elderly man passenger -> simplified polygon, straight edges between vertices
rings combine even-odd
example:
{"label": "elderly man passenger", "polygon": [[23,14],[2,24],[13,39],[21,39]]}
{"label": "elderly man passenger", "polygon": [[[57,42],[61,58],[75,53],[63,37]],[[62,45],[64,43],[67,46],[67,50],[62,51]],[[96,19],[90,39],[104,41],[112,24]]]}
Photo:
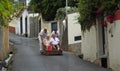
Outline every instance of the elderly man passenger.
{"label": "elderly man passenger", "polygon": [[56,34],[52,34],[52,36],[50,40],[51,43],[53,47],[53,49],[57,50],[55,49],[60,50],[60,46],[59,48],[60,44],[60,40],[59,40],[57,36],[56,38]]}

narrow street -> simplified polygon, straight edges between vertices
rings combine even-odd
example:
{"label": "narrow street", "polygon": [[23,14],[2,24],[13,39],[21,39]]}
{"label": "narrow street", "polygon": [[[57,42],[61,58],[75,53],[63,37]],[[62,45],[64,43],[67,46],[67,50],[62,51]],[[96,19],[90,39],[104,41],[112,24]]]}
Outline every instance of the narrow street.
{"label": "narrow street", "polygon": [[13,70],[11,71],[109,71],[109,70],[99,67],[89,62],[85,61],[82,60],[73,54],[74,53],[68,52],[63,52],[63,55],[61,56],[47,56],[41,55],[39,51],[39,47],[38,40],[32,38],[28,38],[17,36],[13,34],[10,33],[10,39],[14,44],[14,48],[18,49],[17,50],[17,52],[14,58],[13,66]]}

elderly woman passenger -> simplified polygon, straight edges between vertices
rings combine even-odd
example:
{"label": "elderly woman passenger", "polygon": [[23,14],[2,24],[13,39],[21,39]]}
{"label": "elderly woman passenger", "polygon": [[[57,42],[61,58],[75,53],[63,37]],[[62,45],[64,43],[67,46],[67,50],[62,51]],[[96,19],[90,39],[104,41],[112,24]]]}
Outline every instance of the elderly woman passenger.
{"label": "elderly woman passenger", "polygon": [[44,45],[46,50],[52,50],[51,42],[50,39],[50,35],[47,35],[45,39],[43,41],[43,45]]}

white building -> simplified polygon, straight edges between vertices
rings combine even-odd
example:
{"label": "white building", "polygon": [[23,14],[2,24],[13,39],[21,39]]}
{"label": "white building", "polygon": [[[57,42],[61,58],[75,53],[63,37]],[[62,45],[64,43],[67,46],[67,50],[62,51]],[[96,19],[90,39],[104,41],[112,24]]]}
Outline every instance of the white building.
{"label": "white building", "polygon": [[40,29],[41,28],[39,31],[39,32],[44,28],[46,27],[49,32],[50,35],[51,33],[54,29],[58,29],[59,31],[59,22],[57,21],[45,21],[42,17],[41,15],[39,18]]}
{"label": "white building", "polygon": [[120,48],[119,49],[120,44],[119,41],[120,43],[119,37],[120,39],[120,20],[116,20],[113,24],[108,24],[108,26],[106,29],[104,26],[104,28],[100,25],[102,24],[97,24],[97,25],[92,27],[89,33],[88,31],[86,32],[85,32],[82,38],[82,53],[84,57],[82,58],[89,61],[90,61],[99,65],[103,67],[109,68],[115,71],[120,71],[120,54],[119,56],[120,50],[119,52]]}
{"label": "white building", "polygon": [[81,32],[81,26],[79,22],[78,24],[78,21],[79,13],[70,13],[72,14],[68,14],[68,49],[72,50],[74,52],[78,55],[82,54],[81,53],[81,41],[82,43],[81,37],[82,33]]}
{"label": "white building", "polygon": [[29,4],[31,0],[26,0],[26,6],[29,6]]}
{"label": "white building", "polygon": [[[36,37],[36,33],[37,35],[39,30],[35,30],[39,28],[38,25],[39,25],[37,20],[39,19],[37,18],[39,14],[37,14],[37,13],[33,15],[34,14],[29,14],[26,8],[25,10],[23,10],[22,14],[18,17],[16,18],[9,24],[10,30],[11,31],[19,35],[23,35],[27,37]],[[35,18],[36,19],[33,18],[34,16]],[[35,35],[32,34],[33,32],[34,34]]]}

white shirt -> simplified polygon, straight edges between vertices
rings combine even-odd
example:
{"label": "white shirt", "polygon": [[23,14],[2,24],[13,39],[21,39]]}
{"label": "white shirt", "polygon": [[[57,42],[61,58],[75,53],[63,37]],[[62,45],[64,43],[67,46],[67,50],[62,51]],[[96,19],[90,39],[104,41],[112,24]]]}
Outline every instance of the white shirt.
{"label": "white shirt", "polygon": [[54,40],[54,38],[51,38],[50,41],[51,41],[53,45],[58,45],[59,41],[59,40],[56,36]]}
{"label": "white shirt", "polygon": [[52,33],[52,34],[57,34],[56,35],[57,38],[60,34],[58,30],[56,33],[55,32],[54,30]]}
{"label": "white shirt", "polygon": [[43,37],[41,38],[46,38],[48,32],[45,33],[44,30],[41,30],[40,35]]}
{"label": "white shirt", "polygon": [[38,35],[38,38],[41,39],[40,36],[41,35],[43,39],[46,38],[46,37],[48,33],[48,30],[45,34],[44,29],[42,29]]}

